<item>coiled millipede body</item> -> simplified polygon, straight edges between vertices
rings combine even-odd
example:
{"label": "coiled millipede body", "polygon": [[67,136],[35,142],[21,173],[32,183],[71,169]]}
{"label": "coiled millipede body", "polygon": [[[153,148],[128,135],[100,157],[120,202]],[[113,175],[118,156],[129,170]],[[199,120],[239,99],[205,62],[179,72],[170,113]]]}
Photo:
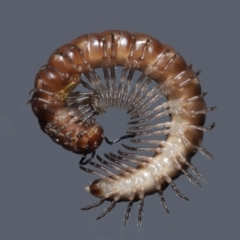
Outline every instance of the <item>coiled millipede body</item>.
{"label": "coiled millipede body", "polygon": [[[198,178],[204,181],[204,176],[191,164],[191,159],[198,150],[208,157],[213,158],[201,145],[203,137],[203,132],[214,128],[214,123],[208,127],[204,126],[206,113],[214,109],[206,107],[204,99],[206,92],[201,92],[201,87],[197,78],[200,72],[194,72],[191,65],[187,65],[184,59],[172,48],[145,34],[131,33],[124,31],[112,30],[99,33],[87,34],[79,37],[57,49],[50,57],[46,65],[41,68],[36,77],[34,89],[31,91],[32,97],[30,101],[33,111],[38,118],[42,130],[50,136],[55,142],[76,153],[84,155],[80,163],[80,168],[85,171],[101,177],[85,188],[92,195],[100,199],[100,201],[82,209],[87,210],[98,206],[106,200],[112,203],[97,219],[104,217],[108,212],[112,210],[118,201],[129,201],[128,205],[124,225],[127,223],[133,202],[139,201],[138,225],[141,226],[144,196],[158,193],[165,210],[169,213],[163,194],[164,190],[169,184],[177,195],[185,200],[189,200],[180,193],[173,181],[183,173],[194,184],[201,186],[198,180],[193,177],[187,170],[189,167]],[[131,120],[129,130],[126,135],[114,141],[108,140],[103,133],[103,128],[94,120],[94,115],[102,114],[110,107],[119,107],[126,110],[130,115]],[[92,161],[96,150],[104,138],[109,144],[128,137],[132,143],[138,144],[138,148],[122,144],[127,151],[119,150],[117,154],[111,152],[105,154],[106,160],[97,155],[97,159],[100,163]],[[106,174],[81,166],[87,163],[91,166],[105,172]],[[123,69],[118,82],[116,75],[116,65]],[[103,69],[104,82],[99,76],[95,69]],[[163,122],[158,121],[164,116],[169,116],[170,120]],[[165,96],[168,101],[158,104],[159,99]],[[137,80],[133,82],[133,76],[135,72],[139,73]],[[88,153],[94,153],[86,162],[84,159]],[[73,91],[78,84],[84,91]],[[166,135],[166,139],[159,139],[160,135]],[[146,155],[153,152],[153,156]],[[146,145],[140,147],[141,143]]]}

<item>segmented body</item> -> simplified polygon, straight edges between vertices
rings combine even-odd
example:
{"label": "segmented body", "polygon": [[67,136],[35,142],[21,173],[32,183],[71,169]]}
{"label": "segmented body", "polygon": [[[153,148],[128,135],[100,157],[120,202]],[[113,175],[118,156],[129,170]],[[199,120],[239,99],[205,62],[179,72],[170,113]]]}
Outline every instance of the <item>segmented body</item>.
{"label": "segmented body", "polygon": [[[138,33],[131,33],[124,31],[113,30],[98,33],[83,35],[57,49],[50,57],[47,64],[41,68],[36,78],[31,102],[34,113],[38,117],[41,128],[56,142],[65,148],[79,154],[84,154],[87,145],[90,153],[99,147],[103,139],[103,128],[94,120],[93,115],[104,113],[108,108],[116,106],[127,110],[133,120],[130,129],[137,136],[130,141],[137,144],[144,143],[152,145],[152,147],[129,147],[123,143],[123,147],[131,151],[155,152],[152,158],[143,154],[129,153],[119,150],[118,154],[110,153],[105,155],[108,161],[103,160],[100,156],[96,157],[102,164],[90,162],[93,167],[106,171],[107,176],[81,166],[83,170],[101,176],[85,189],[96,197],[101,198],[99,202],[83,209],[95,207],[107,200],[113,202],[98,218],[105,216],[115,205],[119,201],[129,201],[128,209],[125,218],[125,223],[127,222],[133,201],[140,200],[138,226],[142,221],[143,198],[147,195],[158,193],[165,208],[168,211],[163,195],[163,191],[169,184],[178,195],[187,200],[179,191],[173,182],[180,174],[184,174],[199,186],[200,184],[187,170],[189,166],[203,181],[205,179],[190,162],[191,158],[198,150],[212,159],[211,155],[201,146],[204,131],[211,129],[214,125],[204,128],[205,114],[215,108],[207,108],[203,98],[206,93],[201,93],[201,87],[197,78],[199,72],[195,72],[186,63],[179,53],[170,47],[147,35]],[[123,68],[119,85],[116,79],[115,69],[116,65]],[[171,120],[163,123],[151,122],[169,114]],[[105,85],[95,71],[96,68],[102,68],[105,80]],[[86,88],[89,92],[71,92],[79,84]],[[163,95],[168,101],[156,106],[152,105]],[[135,71],[141,71],[134,87],[132,83],[132,78]],[[155,138],[162,134],[167,136],[164,141]],[[150,82],[157,84],[150,90]],[[110,172],[107,168],[114,168],[116,172]],[[137,164],[135,168],[131,165],[125,163]],[[83,81],[83,75],[89,82]],[[154,139],[145,139],[150,135]]]}

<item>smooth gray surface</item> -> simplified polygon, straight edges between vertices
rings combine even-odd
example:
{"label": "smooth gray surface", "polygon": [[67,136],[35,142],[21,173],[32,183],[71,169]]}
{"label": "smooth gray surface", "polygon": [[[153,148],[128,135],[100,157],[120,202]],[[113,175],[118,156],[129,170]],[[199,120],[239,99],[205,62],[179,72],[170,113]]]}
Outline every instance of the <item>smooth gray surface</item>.
{"label": "smooth gray surface", "polygon": [[[239,6],[235,1],[163,1],[109,1],[56,0],[52,1],[17,0],[5,1],[0,2],[0,29],[1,95],[0,136],[1,156],[0,179],[1,190],[0,231],[0,240],[12,239],[36,240],[49,239],[89,239],[93,240],[148,239],[192,239],[196,240],[209,239],[239,239],[239,168],[239,65],[240,61]],[[209,91],[206,99],[208,106],[218,106],[218,110],[208,114],[206,126],[216,120],[216,128],[205,135],[203,146],[213,154],[215,161],[211,161],[199,154],[194,157],[193,162],[208,180],[201,190],[182,177],[176,181],[176,185],[191,201],[185,202],[177,197],[170,188],[164,192],[171,214],[167,215],[161,205],[156,194],[145,199],[143,222],[140,230],[136,228],[137,203],[133,207],[127,228],[122,226],[127,203],[117,204],[116,208],[101,221],[94,220],[109,203],[90,211],[79,211],[80,208],[97,200],[86,192],[83,187],[96,178],[78,169],[79,156],[67,151],[53,143],[48,136],[40,131],[36,118],[26,103],[29,99],[29,91],[33,88],[34,78],[39,68],[45,63],[51,52],[61,45],[82,34],[101,31],[108,29],[121,29],[130,31],[147,33],[176,48],[184,57],[188,63],[193,63],[194,69],[203,69],[200,78],[203,90]],[[112,139],[121,135],[128,117],[115,109],[100,119],[109,130],[109,134]],[[100,154],[109,151],[109,147],[104,143],[99,151]],[[121,145],[116,145],[110,149],[115,152]]]}

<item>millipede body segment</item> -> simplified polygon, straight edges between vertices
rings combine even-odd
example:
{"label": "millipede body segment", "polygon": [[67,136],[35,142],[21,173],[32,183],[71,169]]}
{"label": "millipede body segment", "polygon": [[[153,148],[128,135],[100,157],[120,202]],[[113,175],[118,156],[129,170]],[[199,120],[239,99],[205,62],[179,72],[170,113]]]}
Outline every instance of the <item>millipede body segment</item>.
{"label": "millipede body segment", "polygon": [[[214,128],[214,123],[208,127],[204,126],[206,113],[214,108],[207,108],[204,99],[206,93],[202,91],[197,77],[201,71],[194,72],[191,65],[187,65],[181,55],[172,48],[145,34],[131,33],[124,31],[112,30],[99,33],[87,34],[79,37],[57,49],[50,57],[46,65],[41,68],[36,76],[34,89],[31,91],[32,97],[30,101],[33,111],[37,117],[42,130],[46,133],[57,143],[65,148],[78,154],[94,153],[101,143],[105,138],[103,128],[94,120],[94,115],[102,114],[111,107],[118,107],[126,110],[131,119],[129,130],[126,136],[132,137],[131,141],[135,146],[121,145],[128,151],[120,150],[116,153],[109,152],[105,154],[105,159],[97,155],[98,162],[88,161],[92,169],[84,167],[79,166],[83,170],[101,177],[85,188],[100,201],[83,209],[86,210],[98,206],[106,200],[111,201],[111,205],[97,218],[100,219],[113,209],[117,201],[129,201],[124,224],[127,222],[133,202],[139,201],[138,227],[142,222],[143,200],[146,195],[158,193],[164,208],[169,212],[162,192],[169,184],[179,197],[188,200],[179,191],[173,181],[182,174],[186,175],[189,180],[201,187],[201,183],[187,171],[189,167],[203,182],[205,177],[191,164],[191,159],[198,150],[209,158],[213,157],[201,145],[203,137],[203,132]],[[123,69],[118,81],[116,73],[116,66]],[[95,69],[103,69],[104,81],[99,76]],[[171,117],[168,121],[160,122],[160,119],[165,116]],[[157,103],[161,97],[165,97],[167,101],[160,104]],[[140,73],[137,80],[133,82],[133,77],[136,72]],[[81,87],[81,91],[73,91],[77,85]],[[166,136],[165,140],[160,139],[159,135]],[[153,156],[147,156],[149,152],[153,152]],[[93,169],[99,169],[105,173],[101,173]]]}

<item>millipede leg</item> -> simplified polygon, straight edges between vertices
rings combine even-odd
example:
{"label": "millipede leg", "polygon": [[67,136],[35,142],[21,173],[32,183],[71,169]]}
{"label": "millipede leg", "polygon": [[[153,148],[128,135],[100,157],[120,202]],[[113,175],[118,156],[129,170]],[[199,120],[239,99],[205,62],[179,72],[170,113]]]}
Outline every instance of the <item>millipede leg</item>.
{"label": "millipede leg", "polygon": [[105,136],[103,136],[106,142],[111,145],[122,140],[122,139],[133,138],[136,136],[136,133],[130,133],[132,134],[128,134],[114,140],[110,140]]}
{"label": "millipede leg", "polygon": [[83,210],[88,210],[96,207],[101,205],[102,203],[103,205],[104,199],[101,199],[100,201],[90,205],[80,209]]}
{"label": "millipede leg", "polygon": [[130,215],[131,210],[133,203],[133,201],[130,201],[128,205],[127,210],[125,216],[124,224],[122,225],[126,226],[128,220]]}
{"label": "millipede leg", "polygon": [[172,182],[170,184],[172,188],[177,195],[178,196],[183,199],[187,201],[190,200],[182,194],[177,188],[175,184]]}
{"label": "millipede leg", "polygon": [[141,226],[143,213],[143,207],[144,203],[143,199],[140,199],[139,204],[138,219],[137,227],[139,228]]}
{"label": "millipede leg", "polygon": [[88,145],[85,149],[85,152],[79,163],[79,165],[85,165],[89,163],[95,156],[96,152],[95,150],[93,151],[91,157],[90,157],[86,159],[86,158],[88,154],[88,149],[89,151],[88,147]]}
{"label": "millipede leg", "polygon": [[102,218],[108,213],[115,207],[116,203],[115,201],[112,201],[110,206],[106,209],[104,210],[100,216],[95,219],[98,220]]}
{"label": "millipede leg", "polygon": [[163,193],[160,189],[158,192],[158,193],[160,197],[161,202],[164,208],[169,215],[169,210],[165,201],[165,199],[163,195]]}

